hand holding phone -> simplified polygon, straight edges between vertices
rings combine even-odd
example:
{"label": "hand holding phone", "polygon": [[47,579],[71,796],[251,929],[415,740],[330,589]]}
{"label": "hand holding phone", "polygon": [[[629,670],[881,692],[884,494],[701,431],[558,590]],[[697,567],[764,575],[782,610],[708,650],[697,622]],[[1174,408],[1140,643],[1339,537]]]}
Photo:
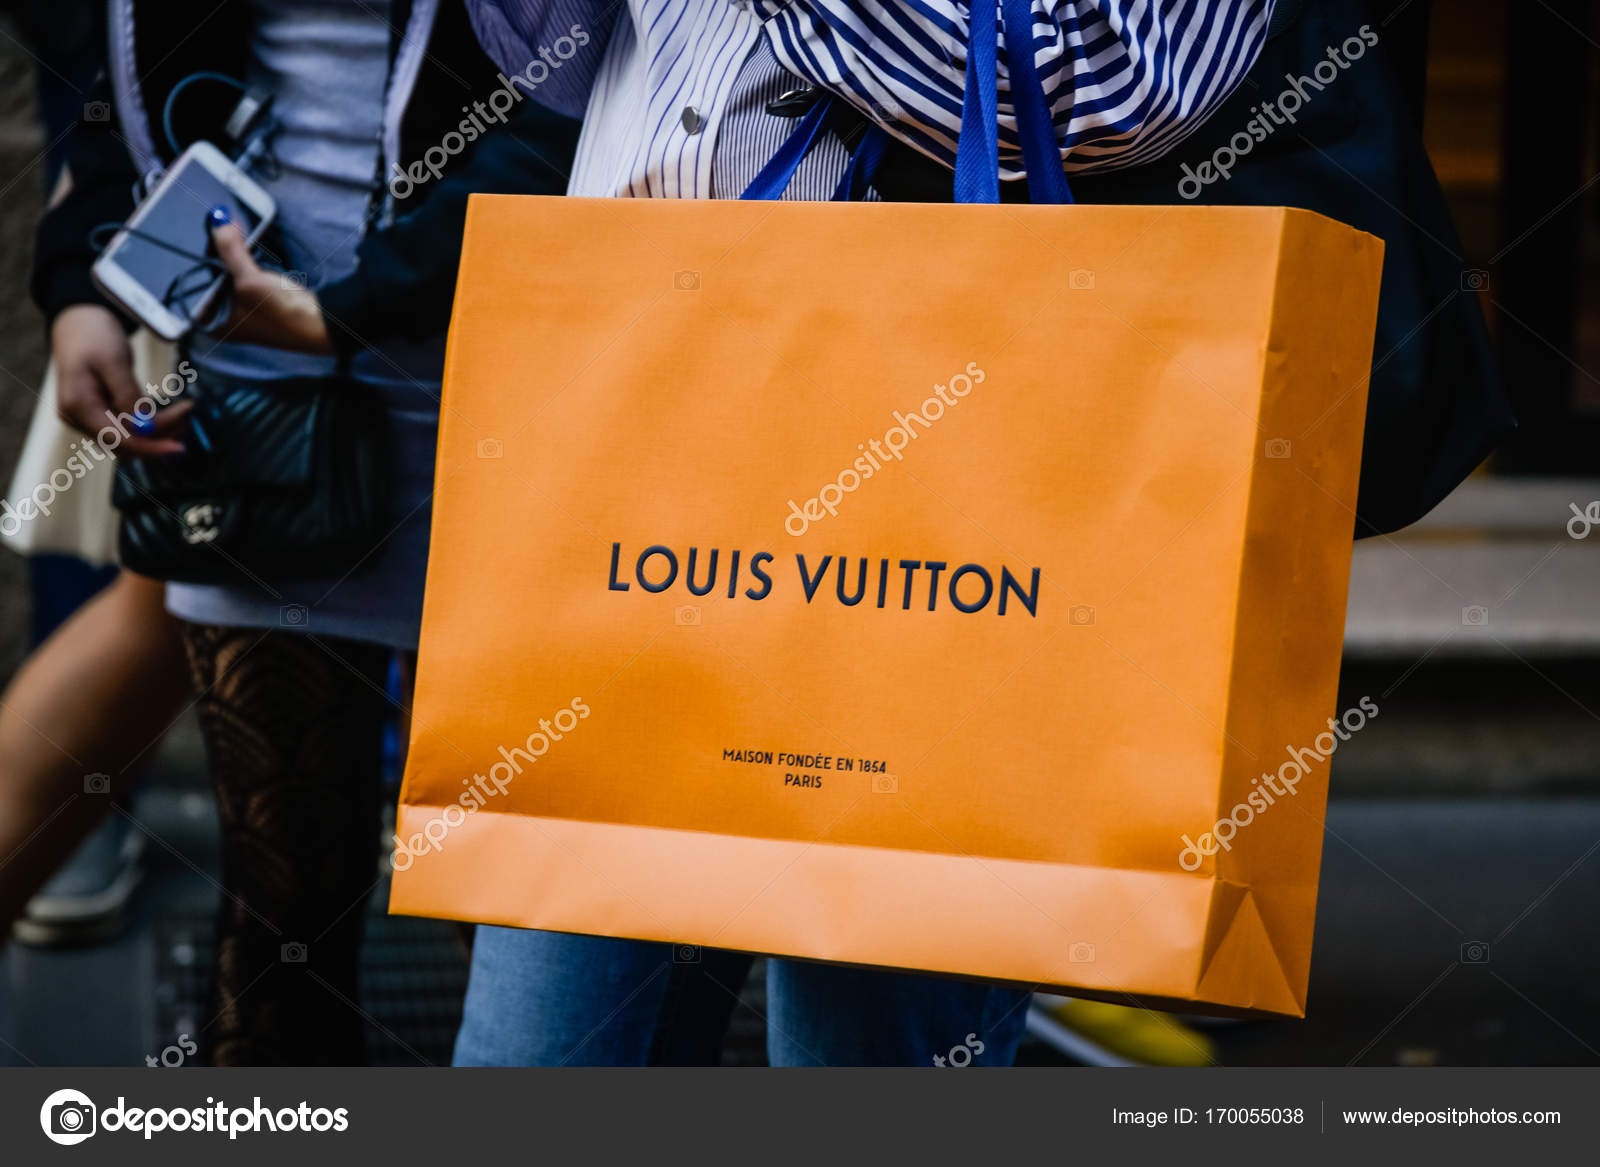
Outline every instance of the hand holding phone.
{"label": "hand holding phone", "polygon": [[211,211],[223,207],[231,221],[243,227],[246,244],[254,244],[276,213],[272,197],[212,144],[198,141],[179,157],[125,224],[118,230],[91,269],[101,290],[163,339],[178,340],[211,311],[226,275],[218,260],[209,254]]}
{"label": "hand holding phone", "polygon": [[263,345],[311,353],[331,353],[332,349],[319,299],[295,274],[267,271],[257,264],[241,230],[229,221],[213,227],[212,237],[218,257],[226,267],[232,286],[229,317],[213,330],[220,339]]}

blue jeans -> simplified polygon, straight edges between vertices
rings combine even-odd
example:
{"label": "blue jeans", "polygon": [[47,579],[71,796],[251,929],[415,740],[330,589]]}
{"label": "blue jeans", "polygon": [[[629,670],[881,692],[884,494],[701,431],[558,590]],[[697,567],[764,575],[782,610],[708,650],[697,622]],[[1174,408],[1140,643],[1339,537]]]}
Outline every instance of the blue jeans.
{"label": "blue jeans", "polygon": [[[677,959],[695,961],[700,951],[667,944],[488,926],[478,927],[464,1015],[455,1050],[454,1064],[468,1066],[647,1065]],[[855,1066],[1010,1065],[1024,1028],[1029,994],[1015,989],[861,968],[771,958],[768,962],[768,1059],[773,1066]],[[737,996],[740,984],[721,986]]]}

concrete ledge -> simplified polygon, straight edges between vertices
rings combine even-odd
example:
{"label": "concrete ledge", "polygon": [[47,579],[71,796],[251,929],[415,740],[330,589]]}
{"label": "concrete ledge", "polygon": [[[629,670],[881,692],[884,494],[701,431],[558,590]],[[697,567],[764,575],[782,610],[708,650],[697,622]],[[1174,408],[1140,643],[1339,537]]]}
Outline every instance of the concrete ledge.
{"label": "concrete ledge", "polygon": [[1422,521],[1401,533],[1358,542],[1353,563],[1345,652],[1351,658],[1530,656],[1547,658],[1600,655],[1600,525],[1573,513],[1600,516],[1600,480],[1510,480],[1472,479]]}
{"label": "concrete ledge", "polygon": [[1422,520],[1392,537],[1403,540],[1433,537],[1445,533],[1481,536],[1500,534],[1564,534],[1566,525],[1574,516],[1569,506],[1576,505],[1580,511],[1600,498],[1600,478],[1511,478],[1482,475],[1467,480]]}

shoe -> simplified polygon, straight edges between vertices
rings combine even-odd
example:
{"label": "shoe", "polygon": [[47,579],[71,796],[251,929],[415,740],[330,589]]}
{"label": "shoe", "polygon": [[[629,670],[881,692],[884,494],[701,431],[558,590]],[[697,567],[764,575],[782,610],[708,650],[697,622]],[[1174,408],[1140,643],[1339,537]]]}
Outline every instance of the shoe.
{"label": "shoe", "polygon": [[113,812],[80,846],[73,856],[28,903],[22,916],[12,924],[12,934],[18,942],[44,947],[94,943],[108,938],[120,930],[128,904],[141,878],[145,835],[120,814]]}
{"label": "shoe", "polygon": [[1107,1003],[1035,993],[1027,1021],[1028,1033],[1061,1053],[1089,1066],[1159,1065],[1164,1066],[1206,1066],[1215,1064],[1215,1046],[1211,1039],[1171,1015]]}

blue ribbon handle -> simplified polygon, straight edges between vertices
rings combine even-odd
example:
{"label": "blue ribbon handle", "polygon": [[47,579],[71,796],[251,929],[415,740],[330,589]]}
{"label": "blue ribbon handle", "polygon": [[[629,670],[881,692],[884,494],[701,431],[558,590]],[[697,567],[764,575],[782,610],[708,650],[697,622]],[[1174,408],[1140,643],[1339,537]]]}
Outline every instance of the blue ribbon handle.
{"label": "blue ribbon handle", "polygon": [[[995,0],[972,8],[962,119],[953,179],[956,203],[999,203],[997,98],[998,80],[997,48],[1003,11],[1008,69],[1030,195],[1033,203],[1068,204],[1074,201],[1062,166],[1051,113],[1033,60],[1032,15],[1029,0]],[[822,133],[843,126],[849,107],[830,93],[814,104],[769,162],[757,174],[740,198],[748,200],[779,199]],[[874,123],[868,127],[831,197],[833,202],[857,198],[869,184],[891,141],[887,132]]]}
{"label": "blue ribbon handle", "polygon": [[[1074,202],[1066,177],[1055,133],[1052,111],[1045,98],[1034,60],[1031,5],[1028,0],[1002,0],[1006,33],[1006,48],[1013,101],[1031,201],[1035,203],[1068,204]],[[992,68],[978,82],[992,91],[998,82]],[[995,152],[984,160],[998,172],[997,143]],[[962,140],[958,142],[958,157],[966,138],[964,104]],[[988,124],[996,123],[992,112]]]}
{"label": "blue ribbon handle", "polygon": [[[754,178],[741,196],[744,200],[772,200],[780,198],[792,180],[803,160],[825,131],[842,128],[847,121],[848,107],[831,94],[824,94],[804,116],[776,153]],[[831,196],[831,201],[846,201],[860,196],[867,186],[886,152],[890,141],[888,134],[876,125],[870,125],[850,156],[849,163]]]}
{"label": "blue ribbon handle", "polygon": [[814,103],[776,153],[755,177],[740,197],[744,200],[775,200],[780,198],[806,156],[825,130],[838,123],[838,107],[831,95],[825,95]]}
{"label": "blue ribbon handle", "polygon": [[970,8],[969,37],[961,127],[954,170],[954,196],[957,203],[999,203],[996,46],[999,34],[997,2],[990,0],[988,4]]}
{"label": "blue ribbon handle", "polygon": [[955,201],[963,203],[998,203],[997,45],[1002,7],[1011,91],[1031,202],[1060,205],[1074,202],[1060,157],[1051,109],[1045,98],[1034,61],[1030,0],[992,0],[983,7],[989,18],[982,18],[976,5],[971,11],[963,115],[955,165]]}

